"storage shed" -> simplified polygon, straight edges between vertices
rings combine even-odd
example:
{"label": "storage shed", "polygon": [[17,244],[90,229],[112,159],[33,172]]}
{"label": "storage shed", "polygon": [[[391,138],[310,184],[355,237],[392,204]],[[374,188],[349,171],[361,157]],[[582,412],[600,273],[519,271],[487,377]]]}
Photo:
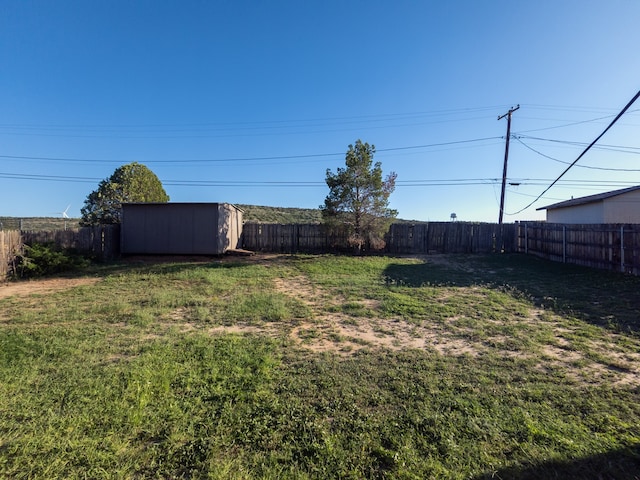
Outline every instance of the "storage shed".
{"label": "storage shed", "polygon": [[238,247],[242,230],[243,212],[233,205],[226,203],[124,203],[122,207],[121,240],[121,254],[138,254],[217,255]]}
{"label": "storage shed", "polygon": [[577,224],[603,224],[607,223],[624,224],[640,224],[640,185],[623,189],[572,199],[536,209],[539,210],[546,210],[546,221],[552,223]]}

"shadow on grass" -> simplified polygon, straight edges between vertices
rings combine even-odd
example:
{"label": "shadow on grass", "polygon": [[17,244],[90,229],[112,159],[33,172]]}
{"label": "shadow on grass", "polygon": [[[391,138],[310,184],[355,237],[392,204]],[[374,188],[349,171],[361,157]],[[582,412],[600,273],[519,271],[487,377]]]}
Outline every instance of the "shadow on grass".
{"label": "shadow on grass", "polygon": [[479,286],[498,289],[529,299],[534,305],[565,315],[570,315],[593,324],[624,333],[640,333],[640,277],[548,261],[522,254],[491,254],[487,255],[450,255],[433,258],[425,257],[425,262],[418,264],[390,264],[383,273],[387,285],[414,288],[426,286],[447,287],[462,287]]}
{"label": "shadow on grass", "polygon": [[265,263],[265,259],[256,260],[256,257],[250,257],[218,255],[137,255],[135,256],[126,256],[110,264],[105,264],[99,267],[100,271],[110,274],[115,272],[126,271],[157,273],[166,273],[170,274],[192,269],[194,267],[214,269],[243,267],[257,263]]}
{"label": "shadow on grass", "polygon": [[29,278],[7,278],[6,281],[17,282],[28,281],[34,279],[40,279],[63,278],[67,279],[91,277],[96,278],[102,278],[123,273],[154,274],[176,274],[193,269],[195,267],[209,269],[225,269],[252,266],[256,264],[267,265],[277,265],[290,260],[295,257],[281,256],[274,256],[270,257],[260,256],[203,255],[136,255],[134,256],[126,256],[106,262],[94,262],[80,268]]}
{"label": "shadow on grass", "polygon": [[511,467],[477,476],[473,480],[506,479],[522,480],[555,479],[608,480],[640,480],[640,446],[636,445],[630,448],[617,450],[598,455],[566,461],[553,461],[532,465],[524,465]]}
{"label": "shadow on grass", "polygon": [[122,257],[117,260],[108,263],[94,264],[88,269],[82,272],[78,272],[77,276],[83,277],[87,276],[103,278],[113,275],[125,274],[152,275],[178,275],[196,270],[203,271],[222,271],[229,270],[241,271],[246,268],[246,275],[250,276],[254,274],[256,266],[267,267],[277,267],[300,261],[295,256],[285,255],[255,255],[251,256],[231,255],[136,255]]}
{"label": "shadow on grass", "polygon": [[540,265],[528,264],[525,256],[502,254],[472,255],[452,255],[439,255],[435,257],[424,257],[424,262],[419,264],[390,264],[385,270],[383,274],[387,284],[412,287],[435,286],[452,286],[467,287],[481,285],[502,285],[515,283],[530,273],[525,270],[540,268]]}

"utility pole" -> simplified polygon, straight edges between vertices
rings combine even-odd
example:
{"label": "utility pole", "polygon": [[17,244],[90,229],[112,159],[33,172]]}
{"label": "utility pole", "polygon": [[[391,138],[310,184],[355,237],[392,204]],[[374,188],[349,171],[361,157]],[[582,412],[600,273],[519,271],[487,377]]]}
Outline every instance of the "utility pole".
{"label": "utility pole", "polygon": [[498,224],[501,226],[503,223],[504,203],[505,197],[505,192],[507,172],[507,168],[509,149],[509,145],[511,125],[511,120],[512,114],[520,108],[520,105],[518,105],[514,108],[512,107],[507,113],[503,115],[498,117],[498,121],[506,117],[507,117],[507,129],[505,151],[503,171],[502,179],[501,198],[500,204],[499,219]]}

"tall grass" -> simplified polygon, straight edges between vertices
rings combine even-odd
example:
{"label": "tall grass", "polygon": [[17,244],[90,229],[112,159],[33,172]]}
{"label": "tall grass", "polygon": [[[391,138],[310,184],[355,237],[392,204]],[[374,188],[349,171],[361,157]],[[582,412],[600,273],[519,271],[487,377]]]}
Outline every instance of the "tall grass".
{"label": "tall grass", "polygon": [[[103,277],[98,284],[50,294],[0,299],[0,478],[491,478],[637,478],[640,465],[640,396],[636,363],[640,349],[638,279],[511,256],[448,257],[447,264],[411,259],[301,256],[258,262],[254,260],[109,267],[95,273]],[[374,318],[402,329],[405,325],[474,347],[471,351],[444,353],[428,345],[421,349],[364,347],[347,354],[339,348],[318,353],[308,348],[316,339],[340,344],[345,339],[336,333],[325,335],[323,322],[337,312],[355,328]],[[290,336],[292,325],[302,324],[317,332],[302,343]],[[305,298],[293,279],[303,277],[314,287],[315,298]],[[548,352],[567,352],[563,362]]]}

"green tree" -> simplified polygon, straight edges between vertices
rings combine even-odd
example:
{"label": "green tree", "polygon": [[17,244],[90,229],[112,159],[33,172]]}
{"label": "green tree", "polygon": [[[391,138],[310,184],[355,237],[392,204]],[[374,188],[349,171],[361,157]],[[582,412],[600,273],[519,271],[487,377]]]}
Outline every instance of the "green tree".
{"label": "green tree", "polygon": [[326,183],[331,191],[325,200],[324,205],[320,206],[324,223],[333,229],[337,229],[346,233],[350,244],[359,254],[363,248],[380,249],[385,245],[384,236],[393,220],[397,215],[397,211],[389,208],[389,198],[395,187],[396,173],[390,172],[383,181],[381,162],[372,165],[375,147],[359,140],[354,145],[350,145],[346,154],[346,168],[338,168],[336,174],[327,168],[326,175]]}
{"label": "green tree", "polygon": [[88,195],[81,210],[82,215],[80,224],[84,226],[103,224],[116,224],[121,222],[121,203],[140,202],[168,202],[169,198],[157,176],[145,165],[134,162],[117,168],[109,178],[101,181],[97,189]]}

